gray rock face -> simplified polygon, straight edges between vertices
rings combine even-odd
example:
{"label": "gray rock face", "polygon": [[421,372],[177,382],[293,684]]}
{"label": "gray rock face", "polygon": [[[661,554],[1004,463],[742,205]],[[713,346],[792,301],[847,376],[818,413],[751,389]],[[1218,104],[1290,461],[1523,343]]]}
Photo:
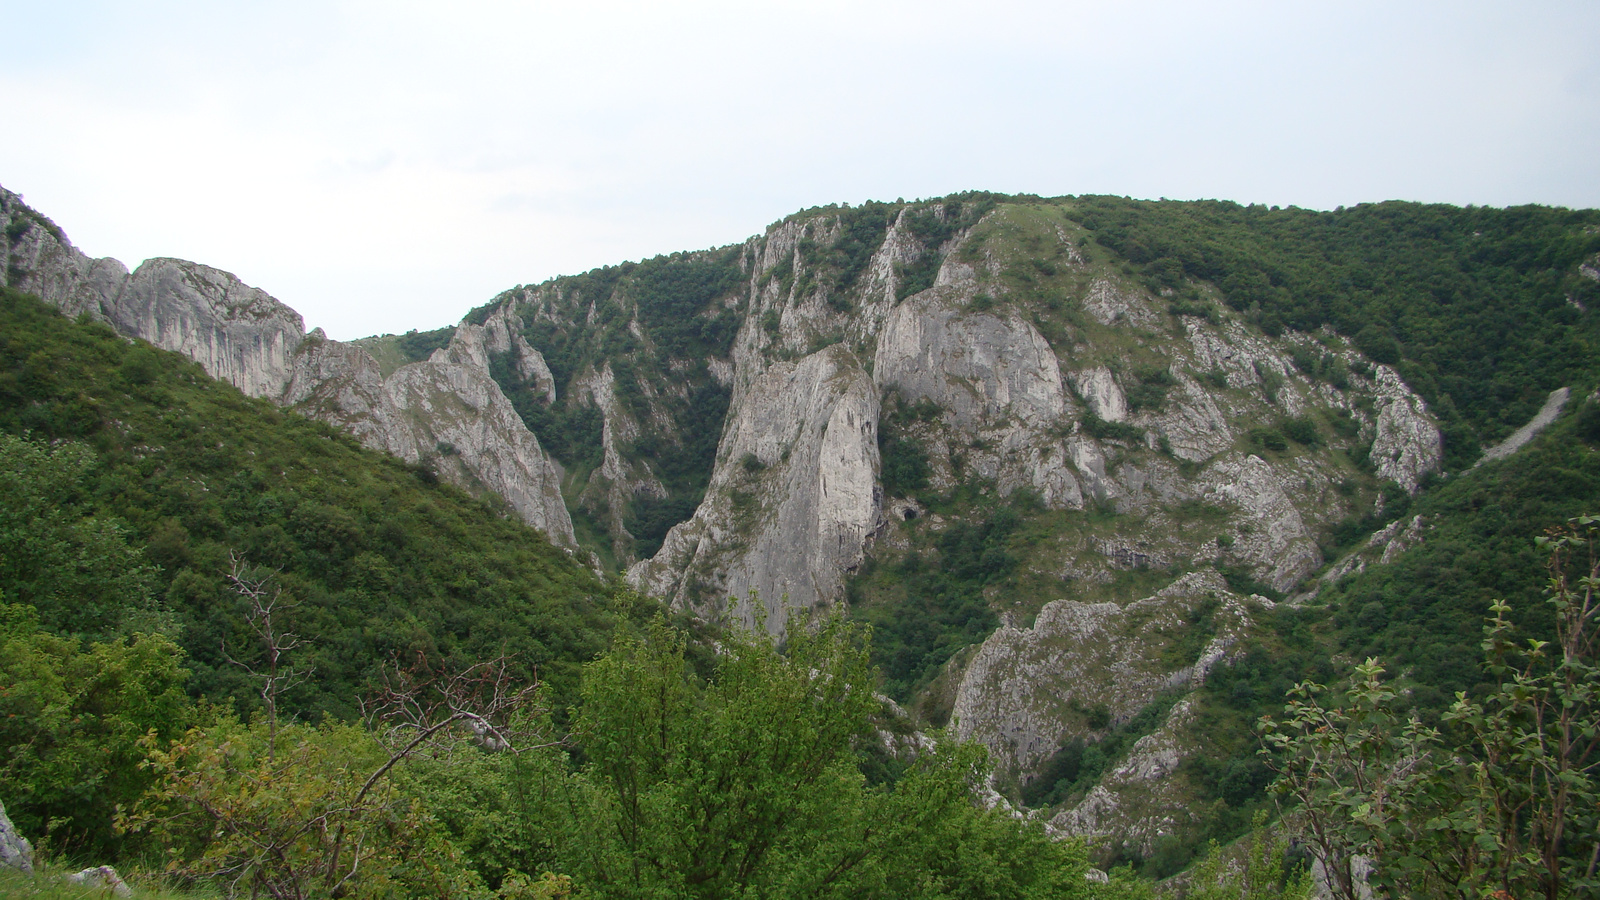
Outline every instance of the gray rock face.
{"label": "gray rock face", "polygon": [[522,519],[546,532],[555,542],[575,547],[570,516],[561,497],[559,472],[489,374],[484,327],[461,324],[448,346],[434,352],[428,360],[399,367],[385,379],[369,353],[353,345],[322,339],[318,332],[304,343],[281,399],[284,404],[353,433],[367,446],[383,450],[409,462],[432,461],[441,476],[470,490],[480,485],[499,494]]}
{"label": "gray rock face", "polygon": [[294,351],[305,334],[301,316],[259,289],[246,286],[231,274],[197,264],[173,259],[151,259],[139,266],[116,295],[103,301],[101,311],[117,330],[167,350],[180,352],[199,363],[211,377],[234,385],[250,396],[276,399],[289,381]]}
{"label": "gray rock face", "polygon": [[909,401],[928,399],[943,407],[948,422],[965,432],[994,427],[1004,417],[1015,417],[1036,428],[1055,423],[1067,408],[1058,361],[1048,342],[1021,317],[1003,317],[986,313],[961,314],[950,307],[938,288],[907,300],[894,309],[880,339],[874,364],[874,377],[881,389],[900,391]]}
{"label": "gray rock face", "polygon": [[1282,476],[1258,456],[1223,459],[1209,469],[1206,475],[1208,498],[1236,506],[1251,524],[1250,530],[1234,538],[1234,552],[1266,575],[1263,580],[1279,590],[1289,590],[1322,564],[1321,552],[1298,510],[1284,489]]}
{"label": "gray rock face", "polygon": [[98,866],[86,868],[70,875],[65,879],[70,883],[80,885],[88,889],[106,892],[116,897],[132,897],[132,890],[111,866]]}
{"label": "gray rock face", "polygon": [[1378,411],[1373,444],[1370,456],[1379,477],[1394,480],[1409,492],[1415,492],[1425,474],[1436,469],[1442,457],[1442,441],[1439,431],[1427,414],[1424,402],[1407,388],[1397,374],[1387,366],[1379,366],[1375,377]]}
{"label": "gray rock face", "polygon": [[1103,325],[1128,325],[1147,326],[1157,322],[1157,315],[1146,300],[1136,292],[1125,290],[1108,279],[1098,279],[1091,285],[1083,304],[1083,309]]}
{"label": "gray rock face", "polygon": [[15,240],[6,240],[7,286],[34,293],[71,316],[85,314],[108,322],[121,333],[194,358],[210,376],[232,384],[251,396],[276,399],[288,382],[292,356],[304,333],[302,317],[264,292],[244,284],[228,273],[195,263],[161,258],[146,260],[131,276],[117,260],[92,260],[73,247],[61,233],[25,207],[16,196],[0,188],[0,228],[18,222],[29,225]]}
{"label": "gray rock face", "polygon": [[213,377],[232,384],[250,396],[266,398],[329,422],[354,434],[368,447],[387,451],[410,462],[435,460],[441,476],[469,490],[487,489],[501,495],[521,518],[567,546],[575,546],[570,518],[560,494],[560,474],[489,374],[487,340],[500,352],[515,351],[524,376],[555,388],[543,358],[500,320],[482,328],[463,324],[450,345],[425,361],[402,367],[385,378],[370,354],[360,348],[327,339],[319,330],[306,337],[301,316],[269,295],[218,269],[175,259],[149,259],[131,274],[116,260],[90,260],[14,195],[0,188],[0,235],[11,222],[25,220],[29,225],[4,247],[16,288],[33,292],[70,315],[85,314],[106,321],[121,333],[188,356]]}
{"label": "gray rock face", "polygon": [[0,866],[18,869],[24,872],[33,872],[33,850],[29,841],[18,832],[6,813],[3,803],[0,803]]}
{"label": "gray rock face", "polygon": [[897,393],[907,402],[930,401],[942,409],[941,422],[951,433],[979,437],[984,448],[971,453],[971,467],[983,477],[994,479],[1003,496],[1019,488],[1033,489],[1050,508],[1081,508],[1083,493],[1071,465],[1071,454],[1059,436],[1068,423],[1063,419],[1076,408],[1066,395],[1056,354],[1037,329],[1019,316],[964,311],[959,306],[973,291],[963,266],[947,265],[941,272],[957,269],[958,275],[943,275],[935,287],[894,307],[879,338],[872,370],[880,391]]}
{"label": "gray rock face", "polygon": [[[1000,768],[1031,773],[1067,739],[1099,736],[1086,722],[1086,715],[1098,706],[1113,723],[1130,718],[1162,690],[1198,683],[1250,623],[1249,602],[1232,594],[1215,571],[1205,570],[1187,575],[1156,594],[1123,607],[1113,603],[1086,603],[1062,598],[1045,606],[1031,628],[1001,627],[985,641],[963,673],[950,718],[957,738],[985,743]],[[1199,657],[1171,670],[1161,667],[1159,650],[1189,626],[1189,612],[1210,598],[1218,602],[1214,632]]]}
{"label": "gray rock face", "polygon": [[[866,538],[878,520],[881,500],[876,484],[878,397],[870,378],[846,349],[836,345],[793,363],[780,362],[767,368],[749,388],[726,428],[705,500],[693,518],[672,528],[659,554],[630,568],[629,579],[642,589],[715,617],[728,615],[750,627],[762,621],[771,633],[782,633],[790,609],[807,610],[830,604],[840,596],[845,574],[862,561]],[[740,601],[733,607],[699,603],[707,585],[720,597]],[[743,602],[756,595],[762,608]]]}
{"label": "gray rock face", "polygon": [[1128,417],[1128,409],[1125,397],[1112,372],[1103,365],[1072,374],[1073,387],[1086,404],[1100,419],[1110,422],[1124,422]]}
{"label": "gray rock face", "polygon": [[1295,601],[1311,598],[1322,586],[1331,585],[1347,575],[1361,573],[1371,564],[1387,565],[1395,561],[1407,550],[1421,542],[1427,529],[1427,522],[1421,514],[1408,519],[1401,519],[1391,523],[1374,533],[1356,549],[1337,562],[1318,578],[1315,587]]}
{"label": "gray rock face", "polygon": [[1158,837],[1172,834],[1195,818],[1185,807],[1183,793],[1172,777],[1191,752],[1185,732],[1194,720],[1192,701],[1186,698],[1176,703],[1158,730],[1137,740],[1125,759],[1086,794],[1081,802],[1054,815],[1047,825],[1056,834],[1094,838],[1115,836],[1146,856],[1154,852]]}

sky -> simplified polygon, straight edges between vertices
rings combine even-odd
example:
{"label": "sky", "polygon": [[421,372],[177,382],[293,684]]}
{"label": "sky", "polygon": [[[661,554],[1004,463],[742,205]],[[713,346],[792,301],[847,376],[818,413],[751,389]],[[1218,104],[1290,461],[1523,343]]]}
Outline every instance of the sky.
{"label": "sky", "polygon": [[607,264],[739,242],[792,212],[822,204],[933,197],[965,190],[1223,199],[1323,209],[1389,199],[1487,205],[1600,207],[1600,2],[1354,2],[834,2],[407,2],[403,0],[97,2],[0,0],[0,183],[55,220],[82,251],[135,265],[152,256],[180,257],[224,269],[279,298],[336,339],[441,327],[508,288]]}

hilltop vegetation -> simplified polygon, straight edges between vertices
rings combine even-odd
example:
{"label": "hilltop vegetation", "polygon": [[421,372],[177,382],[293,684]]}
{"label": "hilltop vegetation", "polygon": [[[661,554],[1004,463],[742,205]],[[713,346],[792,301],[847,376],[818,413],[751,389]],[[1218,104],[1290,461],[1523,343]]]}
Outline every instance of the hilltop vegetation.
{"label": "hilltop vegetation", "polygon": [[1476,458],[1477,445],[1496,442],[1531,417],[1551,389],[1593,378],[1591,362],[1600,350],[1600,326],[1581,309],[1600,298],[1600,282],[1579,273],[1578,265],[1600,251],[1600,219],[1594,211],[1529,206],[1500,209],[1390,202],[1323,212],[1211,201],[1183,202],[1087,197],[1072,202],[1074,213],[1100,244],[1122,256],[1155,291],[1181,290],[1190,280],[1215,284],[1230,307],[1247,312],[1269,334],[1288,328],[1310,332],[1326,325],[1348,336],[1375,362],[1398,365],[1407,383],[1424,396],[1446,426],[1447,468],[1457,469]]}

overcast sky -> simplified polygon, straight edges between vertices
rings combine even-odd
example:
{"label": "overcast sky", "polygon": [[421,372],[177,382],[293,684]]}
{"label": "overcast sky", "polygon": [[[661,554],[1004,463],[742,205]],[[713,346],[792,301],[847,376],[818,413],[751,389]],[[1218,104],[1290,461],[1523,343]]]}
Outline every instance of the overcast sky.
{"label": "overcast sky", "polygon": [[82,251],[135,265],[149,256],[178,256],[226,269],[286,302],[337,339],[442,326],[510,286],[656,254],[736,243],[795,210],[821,204],[935,196],[963,190],[1221,199],[1322,208],[1388,199],[1600,207],[1600,3],[1383,3],[787,2],[145,2],[0,1],[0,183],[58,222]]}

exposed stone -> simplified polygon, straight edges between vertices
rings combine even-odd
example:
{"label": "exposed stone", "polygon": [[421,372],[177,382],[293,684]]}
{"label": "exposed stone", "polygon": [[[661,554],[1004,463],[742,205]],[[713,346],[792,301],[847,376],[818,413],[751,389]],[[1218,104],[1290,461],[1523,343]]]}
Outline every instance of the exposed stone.
{"label": "exposed stone", "polygon": [[[1186,575],[1158,593],[1122,608],[1113,603],[1087,603],[1064,598],[1045,605],[1030,629],[1004,625],[988,638],[963,672],[950,718],[956,737],[986,744],[1001,770],[1030,774],[1068,738],[1097,736],[1073,710],[1101,707],[1112,722],[1129,719],[1161,691],[1199,681],[1249,623],[1248,601],[1234,596],[1216,572],[1208,569]],[[1218,630],[1199,657],[1171,670],[1160,666],[1158,649],[1189,625],[1188,613],[1209,597],[1221,604],[1212,616]]]}
{"label": "exposed stone", "polygon": [[106,321],[121,333],[190,357],[214,378],[233,384],[246,394],[287,405],[349,431],[369,447],[384,450],[410,462],[433,461],[441,476],[469,490],[489,489],[500,495],[520,517],[565,545],[574,546],[571,521],[560,493],[560,469],[544,452],[489,374],[489,352],[516,352],[522,375],[554,397],[554,382],[541,356],[509,328],[503,315],[492,316],[485,327],[462,324],[451,342],[428,360],[401,367],[386,378],[367,351],[328,339],[319,329],[305,336],[302,317],[284,304],[226,272],[191,262],[162,258],[147,260],[130,275],[116,260],[90,260],[56,232],[37,222],[16,196],[0,188],[0,227],[21,216],[33,223],[7,251],[12,262],[6,273],[21,273],[13,287],[34,292],[70,315],[85,314]]}
{"label": "exposed stone", "polygon": [[908,401],[928,399],[943,407],[947,421],[959,429],[971,431],[998,423],[1002,417],[1014,416],[1029,424],[1044,425],[1058,421],[1066,408],[1059,366],[1047,341],[1027,322],[1016,316],[1005,317],[983,313],[962,314],[948,306],[940,294],[932,290],[896,306],[878,343],[873,375],[880,389],[900,391]]}
{"label": "exposed stone", "polygon": [[87,888],[105,891],[117,897],[132,897],[132,890],[112,867],[103,865],[84,869],[67,876],[66,880],[70,883],[81,885]]}
{"label": "exposed stone", "polygon": [[1173,455],[1187,461],[1202,462],[1232,447],[1237,438],[1214,395],[1186,373],[1181,371],[1176,374],[1177,389],[1170,393],[1165,409],[1152,417],[1152,429],[1166,439]]}
{"label": "exposed stone", "polygon": [[1130,325],[1147,326],[1157,323],[1158,317],[1145,298],[1136,292],[1123,290],[1108,279],[1099,279],[1092,284],[1083,302],[1083,309],[1103,325]]}
{"label": "exposed stone", "polygon": [[1262,579],[1278,590],[1288,591],[1322,564],[1321,551],[1296,507],[1284,489],[1280,474],[1263,459],[1255,455],[1235,456],[1216,461],[1202,476],[1205,493],[1213,502],[1237,507],[1250,525],[1250,531],[1236,535],[1232,552],[1264,574]]}
{"label": "exposed stone", "polygon": [[3,803],[0,803],[0,866],[18,869],[25,872],[33,872],[33,850],[29,841],[18,832],[6,813]]}
{"label": "exposed stone", "polygon": [[1071,379],[1075,390],[1092,412],[1101,419],[1110,422],[1124,422],[1128,417],[1128,408],[1124,395],[1113,374],[1108,368],[1102,366],[1071,374]]}
{"label": "exposed stone", "polygon": [[107,298],[102,308],[107,318],[120,332],[146,340],[157,347],[182,353],[200,364],[211,377],[232,384],[250,396],[277,399],[290,379],[294,352],[305,333],[300,315],[259,289],[246,286],[232,274],[198,264],[172,259],[149,259],[137,268],[116,296]]}
{"label": "exposed stone", "polygon": [[1188,754],[1184,732],[1194,719],[1191,700],[1177,701],[1158,730],[1137,740],[1125,759],[1076,805],[1061,811],[1049,821],[1050,828],[1058,834],[1096,838],[1115,836],[1142,855],[1151,855],[1160,836],[1173,834],[1194,820],[1193,812],[1185,808],[1182,790],[1171,777]]}
{"label": "exposed stone", "polygon": [[1508,457],[1523,447],[1557,418],[1570,397],[1570,388],[1563,387],[1551,392],[1541,410],[1528,422],[1499,444],[1484,451],[1483,455],[1475,465],[1480,465],[1484,462]]}
{"label": "exposed stone", "polygon": [[545,531],[554,541],[573,546],[571,520],[560,494],[560,473],[488,374],[480,328],[463,324],[449,346],[436,351],[428,360],[403,366],[384,379],[371,355],[358,347],[313,336],[304,343],[281,401],[301,412],[351,432],[367,446],[383,450],[409,462],[434,464],[441,476],[469,490],[485,487],[498,493],[523,520]]}
{"label": "exposed stone", "polygon": [[[867,537],[878,521],[881,501],[876,485],[878,398],[869,378],[845,348],[836,345],[793,363],[779,362],[769,367],[749,389],[727,426],[706,497],[693,518],[670,529],[661,553],[630,568],[629,579],[640,588],[711,616],[729,614],[749,626],[763,619],[769,632],[782,633],[790,609],[808,610],[840,598],[845,572],[861,563]],[[765,609],[758,610],[743,600],[756,595]],[[721,603],[726,597],[740,601],[732,611]]]}
{"label": "exposed stone", "polygon": [[1312,591],[1294,599],[1297,603],[1308,599],[1323,587],[1333,584],[1347,575],[1362,573],[1370,564],[1392,564],[1406,551],[1420,543],[1427,528],[1426,519],[1420,514],[1407,519],[1401,519],[1390,523],[1374,533],[1356,549],[1338,561],[1319,577]]}
{"label": "exposed stone", "polygon": [[1442,456],[1442,437],[1427,412],[1424,401],[1408,389],[1393,369],[1386,366],[1378,366],[1374,378],[1376,401],[1378,412],[1370,457],[1379,478],[1394,480],[1409,492],[1416,492],[1425,474],[1437,469]]}

